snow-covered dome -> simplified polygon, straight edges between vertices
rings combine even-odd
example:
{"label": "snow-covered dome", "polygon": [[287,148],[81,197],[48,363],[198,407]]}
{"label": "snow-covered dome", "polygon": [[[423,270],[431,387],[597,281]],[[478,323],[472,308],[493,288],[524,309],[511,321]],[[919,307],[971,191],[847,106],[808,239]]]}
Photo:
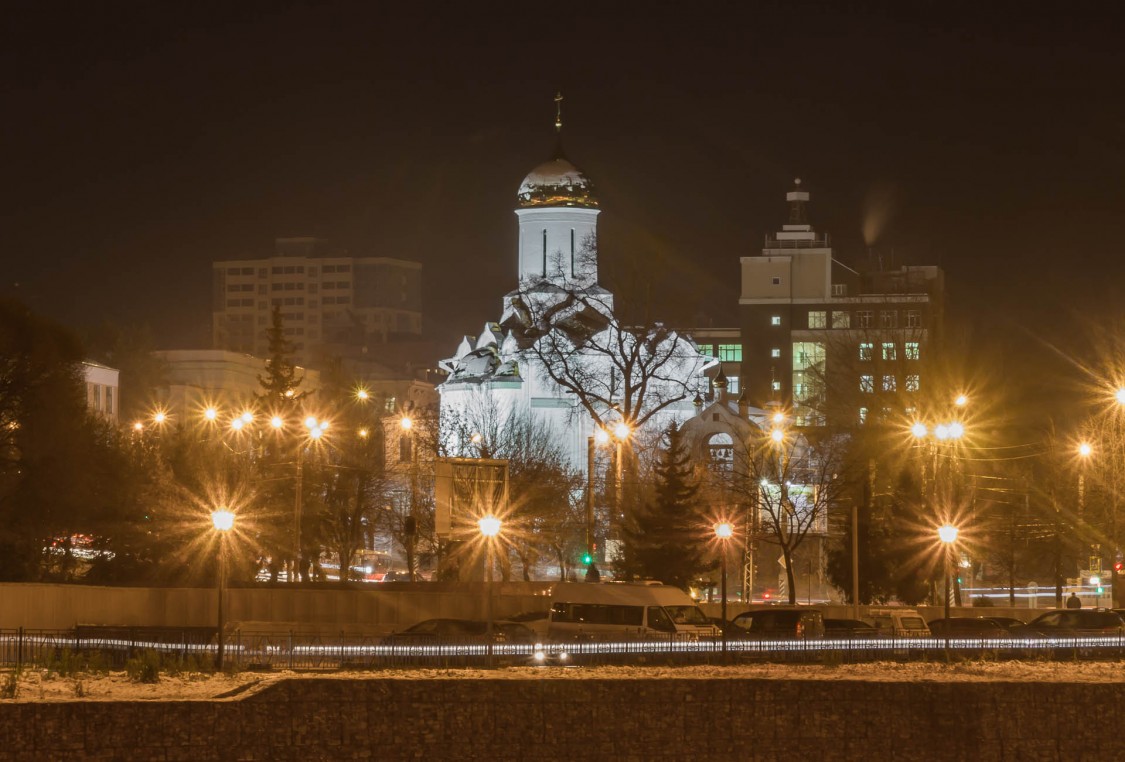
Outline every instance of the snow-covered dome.
{"label": "snow-covered dome", "polygon": [[556,206],[596,208],[598,204],[592,183],[580,170],[563,157],[556,157],[535,167],[524,179],[519,188],[518,197],[520,207],[533,207]]}

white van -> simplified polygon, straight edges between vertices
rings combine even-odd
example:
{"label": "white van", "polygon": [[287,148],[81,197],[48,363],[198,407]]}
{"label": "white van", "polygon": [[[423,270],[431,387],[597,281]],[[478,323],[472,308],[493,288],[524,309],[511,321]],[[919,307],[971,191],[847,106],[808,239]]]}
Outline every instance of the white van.
{"label": "white van", "polygon": [[908,608],[888,608],[884,609],[869,609],[868,617],[872,622],[878,636],[904,638],[930,637],[931,633],[925,620],[916,610]]}
{"label": "white van", "polygon": [[552,588],[547,637],[555,642],[579,639],[650,638],[698,639],[719,637],[721,633],[689,596],[679,589],[657,583],[560,583]]}

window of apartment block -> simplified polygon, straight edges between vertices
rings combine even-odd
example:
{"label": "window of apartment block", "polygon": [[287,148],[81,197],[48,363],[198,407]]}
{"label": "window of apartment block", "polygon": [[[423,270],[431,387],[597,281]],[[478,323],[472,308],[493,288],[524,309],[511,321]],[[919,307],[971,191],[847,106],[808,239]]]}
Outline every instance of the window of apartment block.
{"label": "window of apartment block", "polygon": [[880,313],[880,327],[885,328],[893,328],[897,327],[897,310],[882,310]]}
{"label": "window of apartment block", "polygon": [[904,355],[906,360],[920,360],[920,346],[919,342],[906,342],[904,345]]}
{"label": "window of apartment block", "polygon": [[267,268],[259,268],[258,271],[258,277],[261,278],[265,278],[267,275]]}
{"label": "window of apartment block", "polygon": [[847,297],[847,284],[832,284],[832,295],[835,297]]}
{"label": "window of apartment block", "polygon": [[700,354],[708,356],[713,356],[713,350],[714,348],[712,344],[698,344],[697,346]]}
{"label": "window of apartment block", "polygon": [[781,382],[779,381],[773,381],[771,385],[772,390],[775,391],[781,391]]}
{"label": "window of apartment block", "polygon": [[904,380],[906,392],[918,392],[920,387],[920,376],[917,374],[908,374]]}
{"label": "window of apartment block", "polygon": [[778,348],[771,348],[771,358],[781,358],[781,350]]}
{"label": "window of apartment block", "polygon": [[781,326],[781,317],[777,315],[773,315],[775,316],[771,316],[770,322],[771,326]]}
{"label": "window of apartment block", "polygon": [[845,329],[850,328],[850,312],[846,311],[832,311],[832,329]]}
{"label": "window of apartment block", "polygon": [[874,379],[873,375],[865,375],[860,375],[860,380],[859,387],[861,392],[868,393],[874,393]]}
{"label": "window of apartment block", "polygon": [[738,376],[729,376],[727,388],[728,392],[732,394],[740,392],[740,380]]}
{"label": "window of apartment block", "polygon": [[825,311],[810,311],[808,314],[808,327],[811,329],[822,329],[827,327]]}
{"label": "window of apartment block", "polygon": [[882,391],[896,391],[897,387],[896,377],[893,375],[884,375],[882,378]]}
{"label": "window of apartment block", "polygon": [[917,328],[921,327],[922,324],[921,319],[921,312],[918,310],[907,310],[905,314],[905,319],[906,327]]}
{"label": "window of apartment block", "polygon": [[770,279],[772,280],[771,281],[772,285],[781,285],[781,279],[779,276],[775,276]]}
{"label": "window of apartment block", "polygon": [[720,344],[718,347],[718,357],[721,361],[738,362],[742,361],[742,347],[738,344]]}
{"label": "window of apartment block", "polygon": [[873,342],[860,342],[859,347],[858,356],[860,361],[868,362],[873,359]]}
{"label": "window of apartment block", "polygon": [[863,424],[867,421],[868,410],[866,407],[860,407],[858,413],[859,423]]}
{"label": "window of apartment block", "polygon": [[885,361],[896,361],[897,355],[896,346],[894,342],[883,342],[881,347],[882,353],[882,359]]}
{"label": "window of apartment block", "polygon": [[856,312],[856,325],[860,328],[868,328],[873,327],[873,312],[869,310],[861,310]]}

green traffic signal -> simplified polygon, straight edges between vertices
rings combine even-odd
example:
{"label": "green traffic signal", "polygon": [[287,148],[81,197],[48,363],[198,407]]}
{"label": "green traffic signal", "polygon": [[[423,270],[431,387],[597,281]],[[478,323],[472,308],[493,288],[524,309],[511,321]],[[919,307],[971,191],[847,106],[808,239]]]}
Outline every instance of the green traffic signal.
{"label": "green traffic signal", "polygon": [[589,553],[583,555],[582,560],[583,564],[588,565],[593,564],[593,556]]}

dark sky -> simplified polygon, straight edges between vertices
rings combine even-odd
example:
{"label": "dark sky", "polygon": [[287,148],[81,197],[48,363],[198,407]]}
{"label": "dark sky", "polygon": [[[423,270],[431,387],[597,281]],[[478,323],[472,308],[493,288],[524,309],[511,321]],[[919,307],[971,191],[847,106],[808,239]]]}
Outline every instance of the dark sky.
{"label": "dark sky", "polygon": [[425,265],[426,319],[438,337],[469,331],[498,316],[500,296],[515,284],[515,191],[526,172],[551,152],[554,91],[563,90],[567,155],[598,184],[602,201],[602,257],[651,262],[671,314],[704,306],[720,322],[734,321],[739,257],[760,250],[762,237],[785,221],[784,193],[798,174],[813,193],[812,222],[835,237],[840,258],[855,262],[870,244],[901,262],[943,264],[957,310],[981,322],[1037,326],[1114,296],[1125,272],[1125,55],[1114,3],[1100,3],[590,3],[114,3],[34,4],[7,12],[2,64],[0,243],[4,258],[4,290],[79,329],[107,320],[150,324],[161,346],[204,346],[208,340],[210,263],[215,259],[268,255],[275,235],[321,235],[363,252],[421,260]]}

